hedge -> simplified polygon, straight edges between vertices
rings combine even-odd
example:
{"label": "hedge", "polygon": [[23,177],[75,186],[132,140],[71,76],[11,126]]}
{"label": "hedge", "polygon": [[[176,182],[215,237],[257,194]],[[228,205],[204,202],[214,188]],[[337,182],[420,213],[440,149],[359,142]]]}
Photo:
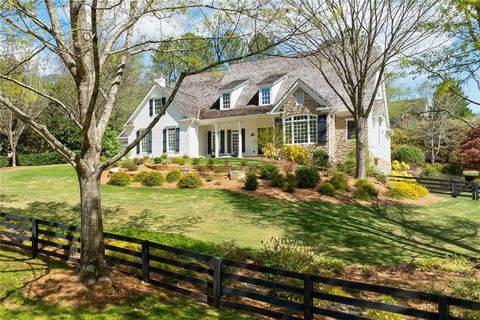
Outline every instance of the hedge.
{"label": "hedge", "polygon": [[[21,154],[17,155],[17,165],[22,166],[34,166],[45,165],[60,164],[67,163],[66,159],[57,152],[46,152],[48,153],[25,154]],[[9,165],[8,157],[4,156],[0,156],[0,167],[5,167]]]}

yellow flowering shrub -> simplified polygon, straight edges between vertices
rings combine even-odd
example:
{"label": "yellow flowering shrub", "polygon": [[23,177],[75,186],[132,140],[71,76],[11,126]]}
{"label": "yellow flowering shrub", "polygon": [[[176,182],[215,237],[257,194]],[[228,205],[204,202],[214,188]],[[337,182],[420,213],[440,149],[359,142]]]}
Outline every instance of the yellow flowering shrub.
{"label": "yellow flowering shrub", "polygon": [[390,181],[391,188],[387,193],[387,197],[395,199],[418,199],[427,195],[428,195],[428,190],[423,186],[416,182],[412,181]]}
{"label": "yellow flowering shrub", "polygon": [[303,147],[299,145],[284,145],[281,150],[281,156],[282,158],[293,162],[297,164],[306,164],[308,161],[309,154],[308,150]]}
{"label": "yellow flowering shrub", "polygon": [[410,170],[410,166],[404,162],[400,162],[396,160],[393,161],[391,166],[393,171],[406,171]]}

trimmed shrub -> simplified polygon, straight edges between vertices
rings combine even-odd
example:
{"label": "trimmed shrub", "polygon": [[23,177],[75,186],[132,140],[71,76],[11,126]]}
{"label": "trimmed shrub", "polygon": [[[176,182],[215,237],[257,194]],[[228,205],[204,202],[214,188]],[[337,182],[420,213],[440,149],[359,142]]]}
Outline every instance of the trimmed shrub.
{"label": "trimmed shrub", "polygon": [[196,165],[200,164],[200,158],[193,158],[191,163],[193,164],[191,165]]}
{"label": "trimmed shrub", "polygon": [[320,194],[332,197],[334,197],[336,196],[336,192],[335,188],[331,183],[327,182],[322,184],[321,184],[317,190]]}
{"label": "trimmed shrub", "polygon": [[187,188],[198,188],[202,186],[203,184],[201,180],[197,175],[193,174],[187,174],[183,176],[182,176],[178,182],[177,187],[182,189]]}
{"label": "trimmed shrub", "polygon": [[273,164],[268,163],[260,167],[260,178],[264,180],[272,180],[275,176],[279,175],[279,171],[277,167]]}
{"label": "trimmed shrub", "polygon": [[371,200],[369,199],[374,198],[378,197],[378,191],[368,180],[364,179],[361,179],[356,181],[355,186],[356,188],[353,194],[354,198],[362,200]]}
{"label": "trimmed shrub", "polygon": [[298,186],[298,183],[297,178],[294,174],[288,173],[286,174],[285,185],[285,191],[291,193],[293,193]]}
{"label": "trimmed shrub", "polygon": [[396,160],[393,160],[391,165],[392,169],[392,170],[397,171],[406,171],[410,170],[410,166],[404,162],[400,162]]}
{"label": "trimmed shrub", "polygon": [[[17,165],[24,166],[36,166],[43,165],[62,164],[68,162],[57,152],[45,152],[47,153],[25,154],[17,154]],[[4,166],[8,166],[9,162],[7,157],[5,157],[6,165]]]}
{"label": "trimmed shrub", "polygon": [[9,166],[9,160],[7,156],[0,156],[0,167],[5,167]]}
{"label": "trimmed shrub", "polygon": [[295,170],[295,175],[297,179],[298,187],[303,188],[314,188],[318,183],[320,179],[320,176],[315,166],[301,166]]}
{"label": "trimmed shrub", "polygon": [[164,158],[162,157],[157,157],[153,158],[154,163],[157,164],[164,164],[166,162]]}
{"label": "trimmed shrub", "polygon": [[348,177],[345,173],[341,172],[337,172],[333,174],[333,175],[328,181],[335,189],[337,191],[343,192],[347,190],[348,186]]}
{"label": "trimmed shrub", "polygon": [[278,174],[274,176],[271,180],[271,186],[274,187],[282,188],[285,184],[285,180],[284,176],[279,173]]}
{"label": "trimmed shrub", "polygon": [[315,150],[312,156],[312,161],[315,166],[322,168],[327,168],[329,165],[329,157],[328,153],[325,150],[321,149],[317,149],[319,150]]}
{"label": "trimmed shrub", "polygon": [[309,154],[307,149],[299,145],[284,145],[281,149],[281,156],[282,158],[293,162],[297,164],[301,164],[303,165],[307,163]]}
{"label": "trimmed shrub", "polygon": [[169,171],[166,176],[166,181],[169,183],[171,183],[179,181],[182,176],[181,170],[173,169]]}
{"label": "trimmed shrub", "polygon": [[256,174],[254,172],[250,171],[246,174],[244,185],[244,189],[252,191],[257,190],[259,185]]}
{"label": "trimmed shrub", "polygon": [[419,148],[415,146],[405,145],[398,148],[395,154],[395,158],[396,160],[410,164],[416,165],[420,165],[424,163],[425,161],[425,155],[424,151],[420,148]]}
{"label": "trimmed shrub", "polygon": [[188,154],[184,154],[182,157],[182,158],[187,159],[189,159],[189,155]]}
{"label": "trimmed shrub", "polygon": [[138,169],[138,165],[132,160],[125,160],[118,164],[122,167],[128,170],[129,171],[136,171]]}
{"label": "trimmed shrub", "polygon": [[146,159],[144,158],[134,158],[133,160],[134,164],[138,165],[136,166],[143,164],[144,164]]}
{"label": "trimmed shrub", "polygon": [[444,165],[441,171],[445,174],[448,175],[458,176],[462,176],[463,172],[462,166],[456,163],[449,163],[445,165]]}
{"label": "trimmed shrub", "polygon": [[126,186],[130,184],[131,179],[129,175],[125,172],[119,171],[121,172],[118,172],[111,174],[109,179],[108,184],[118,186]]}
{"label": "trimmed shrub", "polygon": [[428,190],[423,186],[416,182],[410,181],[390,181],[391,189],[386,193],[387,197],[395,199],[418,199],[427,195],[428,195]]}
{"label": "trimmed shrub", "polygon": [[162,174],[158,172],[150,172],[144,171],[134,176],[134,181],[140,182],[143,186],[151,187],[152,186],[159,186],[163,184],[165,180]]}
{"label": "trimmed shrub", "polygon": [[420,175],[423,177],[436,177],[440,176],[442,168],[442,165],[440,164],[426,164],[422,169],[422,171]]}
{"label": "trimmed shrub", "polygon": [[171,159],[171,161],[173,164],[177,164],[182,165],[186,164],[187,160],[186,158],[180,157],[175,157]]}

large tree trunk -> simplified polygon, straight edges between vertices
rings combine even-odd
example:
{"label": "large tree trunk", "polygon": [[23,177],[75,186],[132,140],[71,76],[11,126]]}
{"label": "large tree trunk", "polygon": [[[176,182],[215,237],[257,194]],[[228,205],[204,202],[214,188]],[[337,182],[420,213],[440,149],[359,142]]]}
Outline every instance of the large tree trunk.
{"label": "large tree trunk", "polygon": [[11,158],[12,160],[11,165],[12,167],[16,167],[17,164],[16,159],[17,155],[16,148],[12,148],[11,151],[12,158]]}
{"label": "large tree trunk", "polygon": [[80,187],[81,199],[81,266],[79,276],[79,280],[88,284],[92,284],[101,279],[109,275],[109,269],[105,261],[104,242],[101,204],[100,185],[100,173],[92,172],[87,168],[78,168],[77,171]]}
{"label": "large tree trunk", "polygon": [[357,121],[355,131],[356,129],[356,178],[361,179],[366,178],[366,166],[367,158],[366,151],[367,153],[365,140],[366,138],[366,123],[365,118],[359,117]]}

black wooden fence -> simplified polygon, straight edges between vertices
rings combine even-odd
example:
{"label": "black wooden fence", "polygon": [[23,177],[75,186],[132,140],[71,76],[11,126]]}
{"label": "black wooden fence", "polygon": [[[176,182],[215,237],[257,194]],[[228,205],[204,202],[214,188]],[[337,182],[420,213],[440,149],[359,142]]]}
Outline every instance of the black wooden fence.
{"label": "black wooden fence", "polygon": [[416,177],[394,176],[388,176],[389,180],[394,181],[398,181],[407,180],[405,181],[413,180],[426,187],[431,193],[447,194],[453,197],[462,196],[471,196],[472,200],[479,200],[480,185],[475,182],[471,182],[455,180],[448,180],[428,178]]}
{"label": "black wooden fence", "polygon": [[[426,319],[463,319],[468,312],[480,312],[480,303],[442,295],[333,278],[317,275],[306,274],[224,259],[134,238],[105,232],[106,251],[107,259],[121,271],[132,274],[153,285],[191,297],[204,302],[216,308],[227,307],[279,319],[313,319],[322,316],[339,319],[368,319],[370,312],[388,312],[403,315],[407,318]],[[31,251],[33,258],[40,254],[78,263],[80,248],[80,229],[74,226],[4,213],[0,213],[0,239],[2,244],[18,247]],[[385,297],[395,298],[396,304],[385,302]]]}

